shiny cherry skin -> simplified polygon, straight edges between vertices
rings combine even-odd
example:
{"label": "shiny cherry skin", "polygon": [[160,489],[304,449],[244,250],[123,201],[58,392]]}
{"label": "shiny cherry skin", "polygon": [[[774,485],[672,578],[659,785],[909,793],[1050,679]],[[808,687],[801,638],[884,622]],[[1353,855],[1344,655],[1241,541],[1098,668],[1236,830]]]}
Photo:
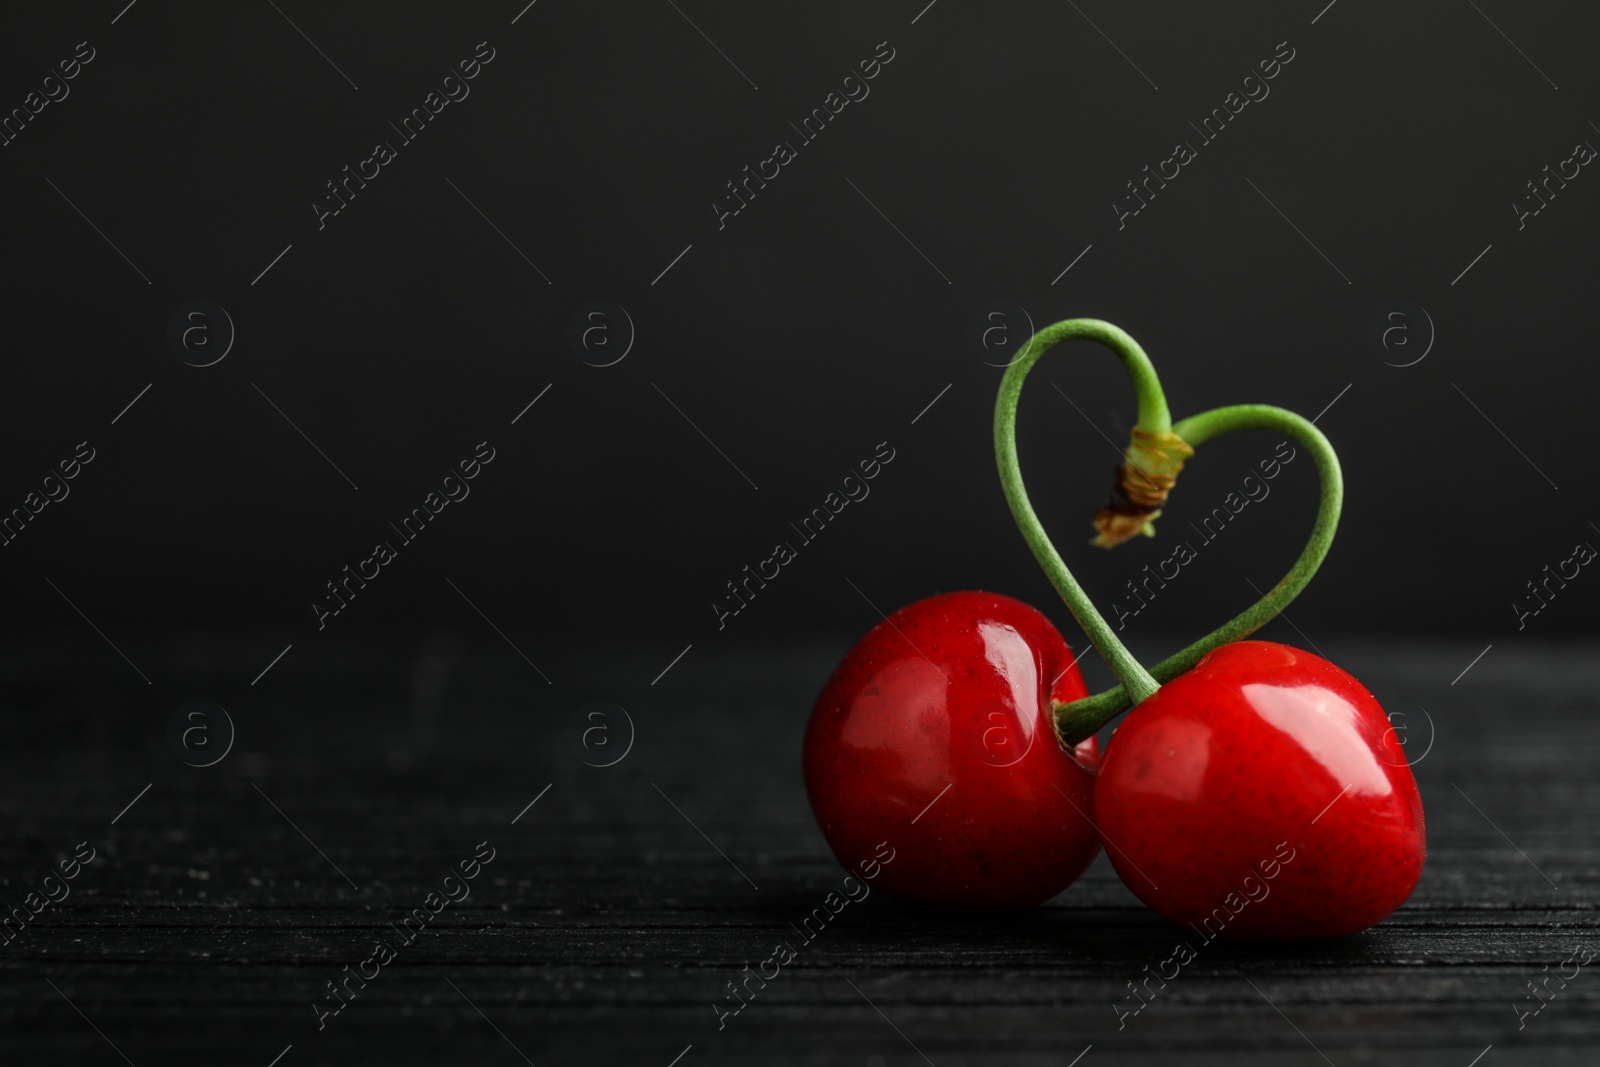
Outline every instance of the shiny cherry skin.
{"label": "shiny cherry skin", "polygon": [[1190,926],[1204,938],[1305,940],[1342,937],[1379,923],[1409,897],[1422,871],[1426,848],[1421,799],[1403,749],[1376,699],[1349,674],[1318,656],[1274,642],[1248,641],[1222,645],[1132,710],[1109,740],[1095,788],[1095,814],[1114,866],[1130,890],[1165,918]]}
{"label": "shiny cherry skin", "polygon": [[803,747],[804,774],[812,809],[836,857],[857,879],[872,878],[871,887],[904,901],[949,911],[1005,911],[1032,907],[1060,893],[1086,869],[1100,848],[1090,809],[1098,751],[1092,738],[1069,754],[1052,729],[1051,700],[1071,701],[1087,694],[1071,650],[1050,621],[1025,603],[989,592],[963,591],[933,596],[901,608],[864,636],[837,666],[811,713]]}

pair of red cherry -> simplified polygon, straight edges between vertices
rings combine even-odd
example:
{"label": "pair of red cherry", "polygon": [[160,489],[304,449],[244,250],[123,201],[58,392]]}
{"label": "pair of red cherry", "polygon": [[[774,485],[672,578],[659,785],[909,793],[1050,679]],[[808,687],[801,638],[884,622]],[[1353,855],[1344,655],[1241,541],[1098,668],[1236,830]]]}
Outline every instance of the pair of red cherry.
{"label": "pair of red cherry", "polygon": [[[1026,540],[1124,686],[1090,698],[1070,647],[1043,614],[1009,597],[980,592],[942,594],[901,608],[861,639],[834,672],[815,706],[804,742],[804,774],[814,812],[836,856],[851,870],[885,838],[895,841],[899,859],[877,886],[905,900],[947,910],[986,911],[1028,908],[1061,892],[1087,868],[1103,843],[1128,889],[1161,914],[1214,937],[1291,939],[1338,937],[1375,925],[1406,900],[1419,878],[1426,847],[1420,797],[1402,748],[1378,702],[1352,676],[1318,656],[1276,643],[1238,640],[1265,622],[1309,581],[1332,539],[1343,487],[1331,448],[1310,423],[1281,410],[1247,405],[1171,423],[1148,359],[1127,334],[1095,320],[1070,320],[1042,331],[1005,377],[995,420],[1003,487]],[[1147,532],[1191,447],[1218,433],[1247,426],[1282,429],[1310,447],[1323,479],[1324,497],[1311,542],[1292,572],[1260,605],[1146,673],[1107,627],[1048,542],[1023,491],[1015,460],[1014,409],[1022,378],[1045,349],[1076,336],[1100,340],[1124,360],[1140,396],[1140,419],[1110,506],[1096,516],[1103,545]],[[1100,754],[1093,732],[1130,703],[1135,705]]]}

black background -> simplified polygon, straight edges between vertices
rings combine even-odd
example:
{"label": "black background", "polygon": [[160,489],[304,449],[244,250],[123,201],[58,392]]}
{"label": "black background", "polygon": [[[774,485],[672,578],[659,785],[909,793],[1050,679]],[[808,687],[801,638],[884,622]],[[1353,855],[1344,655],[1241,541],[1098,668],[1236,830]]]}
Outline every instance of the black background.
{"label": "black background", "polygon": [[[1175,415],[1251,400],[1314,414],[1341,453],[1350,490],[1339,543],[1294,614],[1305,631],[1436,631],[1512,640],[1522,584],[1596,534],[1589,509],[1595,197],[1587,169],[1520,232],[1512,206],[1529,180],[1594,138],[1593,12],[1575,4],[1481,11],[1466,3],[1339,3],[1322,14],[1270,4],[1124,6],[836,4],[773,7],[539,2],[519,17],[511,5],[134,5],[60,5],[8,12],[0,46],[7,109],[85,39],[97,56],[0,156],[6,210],[0,505],[11,509],[82,439],[98,451],[73,488],[2,552],[11,627],[82,626],[45,577],[112,638],[137,645],[148,626],[318,631],[308,602],[486,438],[500,458],[320,636],[369,628],[481,625],[447,578],[500,627],[590,644],[632,633],[673,647],[717,633],[711,600],[884,440],[897,460],[729,629],[749,637],[864,630],[883,610],[944,588],[986,587],[1028,599],[1071,625],[1013,528],[995,478],[989,424],[999,373],[968,346],[969,317],[991,299],[1022,305],[1037,326],[1069,316],[1103,317],[1130,330],[1157,362]],[[1131,392],[1109,355],[1082,344],[1046,356],[1021,407],[1023,461],[1041,514],[1101,605],[1225,495],[1275,442],[1255,433],[1207,445],[1185,474],[1158,539],[1105,554],[1084,544],[1134,414]],[[1315,504],[1314,470],[1300,461],[1129,628],[1190,638],[1242,607],[1294,558]],[[895,58],[748,208],[719,231],[712,203],[885,40]],[[321,231],[311,204],[483,40],[496,59]],[[1143,212],[1118,229],[1113,202],[1285,40],[1295,59]],[[604,369],[582,364],[565,342],[569,314],[592,298],[625,306],[638,335],[626,360]],[[221,364],[187,367],[166,344],[167,317],[189,298],[226,307],[238,338]],[[1372,313],[1395,298],[1426,307],[1438,339],[1422,363],[1390,367],[1365,338]],[[1594,627],[1582,578],[1529,625],[1550,636]]]}

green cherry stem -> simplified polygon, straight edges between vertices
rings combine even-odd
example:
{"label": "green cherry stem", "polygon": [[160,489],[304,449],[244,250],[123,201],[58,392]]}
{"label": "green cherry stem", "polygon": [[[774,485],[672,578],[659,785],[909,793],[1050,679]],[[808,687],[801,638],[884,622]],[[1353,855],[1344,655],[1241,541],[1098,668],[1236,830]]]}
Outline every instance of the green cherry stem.
{"label": "green cherry stem", "polygon": [[[1270,592],[1231,621],[1158,664],[1144,676],[1164,683],[1192,668],[1200,658],[1221,645],[1244,638],[1266,624],[1291,602],[1314,576],[1331,546],[1342,506],[1343,490],[1342,472],[1336,455],[1326,437],[1309,421],[1292,412],[1272,406],[1250,404],[1218,408],[1180,421],[1171,430],[1194,447],[1223,433],[1241,429],[1264,429],[1283,433],[1308,449],[1319,474],[1320,501],[1310,538],[1292,567]],[[1112,664],[1123,685],[1055,708],[1056,730],[1064,743],[1072,745],[1090,736],[1127,707],[1137,704],[1150,695],[1142,679],[1132,686]]]}
{"label": "green cherry stem", "polygon": [[[994,429],[996,455],[1002,488],[1023,538],[1082,629],[1121,682],[1111,693],[1125,702],[1139,703],[1155,692],[1160,685],[1128,650],[1087,596],[1051,543],[1027,496],[1018,462],[1015,431],[1017,406],[1024,379],[1044,352],[1062,342],[1077,339],[1095,340],[1110,349],[1120,359],[1132,379],[1138,401],[1138,429],[1155,434],[1172,431],[1170,413],[1153,366],[1141,347],[1126,332],[1102,320],[1074,319],[1053,324],[1035,334],[1022,354],[1011,363],[1002,380],[996,405]],[[1090,713],[1099,714],[1099,704]]]}

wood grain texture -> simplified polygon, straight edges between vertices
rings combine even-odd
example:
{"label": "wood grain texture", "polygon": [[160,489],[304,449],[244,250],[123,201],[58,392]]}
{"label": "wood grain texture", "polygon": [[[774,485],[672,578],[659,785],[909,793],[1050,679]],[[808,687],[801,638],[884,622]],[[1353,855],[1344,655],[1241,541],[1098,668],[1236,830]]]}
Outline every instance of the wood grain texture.
{"label": "wood grain texture", "polygon": [[[878,1064],[1114,1064],[1473,1064],[1594,1064],[1600,1042],[1600,975],[1586,967],[1519,1031],[1528,985],[1583,946],[1600,951],[1596,920],[1600,663],[1588,645],[1497,647],[1453,687],[1449,682],[1482,646],[1324,643],[1324,651],[1407,717],[1409,751],[1433,747],[1417,765],[1431,833],[1428,866],[1413,900],[1379,929],[1332,944],[1269,948],[1210,946],[1122,1029],[1113,1006],[1181,934],[1127,893],[1102,857],[1080,883],[1042,909],[1005,919],[953,920],[911,912],[876,895],[849,906],[812,941],[793,928],[843,878],[809,816],[797,762],[803,721],[841,643],[777,650],[696,648],[652,687],[675,647],[540,660],[559,684],[549,687],[510,649],[396,642],[335,651],[296,648],[257,688],[247,682],[282,645],[265,638],[222,647],[147,688],[117,661],[27,647],[0,662],[4,782],[0,899],[13,906],[83,840],[99,851],[70,889],[0,951],[0,1060],[6,1063],[241,1063],[290,1067],[308,1063],[633,1064]],[[312,1004],[407,913],[483,840],[496,851],[483,873],[320,1031]],[[227,706],[239,729],[235,750],[214,768],[187,768],[166,749],[165,720],[180,701],[202,695]],[[569,712],[595,696],[625,705],[638,732],[627,758],[603,770],[581,764],[565,741]],[[713,1004],[780,940],[799,956],[720,1029]],[[112,826],[111,819],[149,782],[153,786]]]}

